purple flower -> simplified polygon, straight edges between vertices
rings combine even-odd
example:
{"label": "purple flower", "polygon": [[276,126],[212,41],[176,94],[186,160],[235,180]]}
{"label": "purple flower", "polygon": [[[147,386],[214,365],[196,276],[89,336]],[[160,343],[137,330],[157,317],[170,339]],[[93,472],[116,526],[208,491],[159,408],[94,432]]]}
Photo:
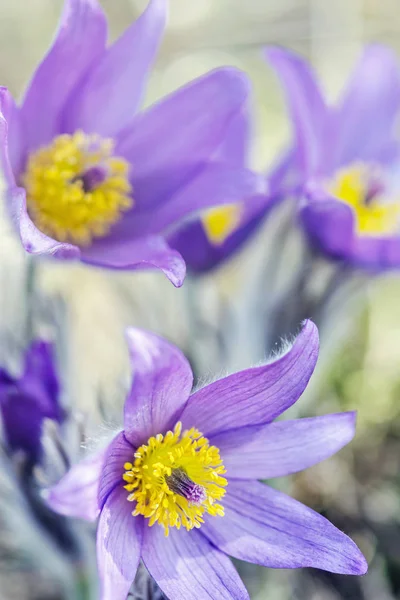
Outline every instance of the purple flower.
{"label": "purple flower", "polygon": [[285,354],[268,364],[248,369],[216,381],[191,394],[193,378],[189,364],[179,350],[157,336],[132,328],[127,335],[134,376],[132,387],[125,404],[123,429],[104,450],[73,467],[48,495],[48,501],[55,510],[69,516],[93,518],[100,514],[97,538],[98,558],[103,600],[125,600],[141,559],[162,590],[170,599],[225,598],[248,599],[247,593],[227,555],[273,568],[315,567],[338,573],[363,574],[367,569],[366,561],[354,543],[324,518],[286,495],[258,481],[300,471],[332,455],[353,438],[355,425],[354,412],[288,421],[272,422],[295,402],[303,392],[315,367],[318,354],[318,335],[315,325],[308,320],[293,345]]}
{"label": "purple flower", "polygon": [[53,348],[51,344],[41,341],[34,341],[26,351],[22,375],[16,378],[4,369],[0,369],[0,411],[6,444],[11,452],[23,451],[31,463],[34,464],[40,461],[42,449],[41,444],[42,425],[45,418],[61,422],[63,418],[63,414],[59,401],[59,385],[54,365]]}
{"label": "purple flower", "polygon": [[182,220],[205,208],[225,202],[224,193],[227,186],[236,187],[240,196],[249,195],[259,182],[249,170],[224,164],[213,157],[233,119],[240,112],[250,90],[244,74],[232,68],[217,69],[185,86],[143,112],[138,112],[148,74],[159,45],[166,22],[167,0],[150,0],[144,13],[114,44],[106,49],[106,19],[96,0],[66,0],[60,26],[52,47],[35,72],[26,92],[21,107],[17,107],[8,91],[3,88],[0,93],[2,161],[8,185],[8,206],[25,249],[32,254],[46,254],[62,259],[79,259],[86,263],[116,269],[160,268],[175,285],[182,285],[185,273],[185,264],[180,254],[169,247],[166,237]]}
{"label": "purple flower", "polygon": [[389,49],[374,44],[365,50],[340,101],[334,106],[328,105],[309,66],[299,57],[285,50],[276,48],[267,50],[267,58],[277,72],[284,89],[292,121],[299,164],[302,174],[304,199],[300,207],[300,219],[313,245],[330,257],[368,268],[388,268],[400,266],[400,184],[398,176],[400,149],[394,130],[400,107],[400,73],[396,59]]}

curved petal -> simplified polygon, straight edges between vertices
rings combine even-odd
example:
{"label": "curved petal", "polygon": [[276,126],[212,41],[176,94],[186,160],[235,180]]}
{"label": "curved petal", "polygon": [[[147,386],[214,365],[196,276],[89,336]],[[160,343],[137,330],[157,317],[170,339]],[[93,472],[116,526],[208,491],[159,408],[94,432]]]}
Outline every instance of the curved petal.
{"label": "curved petal", "polygon": [[201,529],[211,542],[224,552],[239,559],[273,568],[288,568],[313,567],[336,573],[358,575],[366,574],[367,564],[361,552],[350,538],[336,528],[325,518],[288,496],[259,482],[234,480],[229,482],[224,500],[225,514],[224,518],[209,518]]}
{"label": "curved petal", "polygon": [[300,57],[289,51],[282,48],[268,48],[265,54],[267,59],[279,76],[284,92],[294,130],[295,144],[298,148],[300,165],[305,171],[307,175],[317,170],[321,165],[321,158],[325,153],[326,139],[324,134],[328,123],[328,109],[319,89],[315,76],[305,61]]}
{"label": "curved petal", "polygon": [[225,431],[242,427],[260,425],[270,422],[296,402],[303,392],[314,370],[318,355],[318,332],[316,326],[310,321],[306,321],[293,346],[281,357],[268,364],[244,370],[214,382],[194,393],[190,398],[180,418],[184,428],[196,427],[207,437],[214,436]]}
{"label": "curved petal", "polygon": [[376,159],[377,155],[391,142],[396,119],[399,115],[400,103],[400,73],[399,66],[395,53],[390,49],[376,44],[366,48],[356,67],[336,113],[338,140],[336,162],[338,166],[357,160]]}
{"label": "curved petal", "polygon": [[82,249],[82,261],[89,264],[114,269],[137,270],[160,269],[176,287],[180,287],[183,283],[185,277],[186,271],[184,260],[178,252],[170,248],[164,239],[159,236],[148,236],[141,239],[131,240],[133,239],[112,242],[105,239],[101,241],[95,242],[88,248]]}
{"label": "curved petal", "polygon": [[120,432],[108,446],[104,459],[98,487],[98,504],[101,510],[112,491],[119,485],[125,485],[122,476],[125,471],[124,464],[133,460],[134,449],[125,437],[124,432]]}
{"label": "curved petal", "polygon": [[201,218],[186,224],[170,235],[168,239],[170,245],[182,255],[189,271],[196,273],[206,272],[216,267],[233,256],[263,222],[270,210],[274,205],[273,199],[269,196],[256,196],[247,198],[242,202],[240,222],[237,228],[226,239],[223,243],[215,244],[210,241],[206,233]]}
{"label": "curved petal", "polygon": [[171,528],[167,539],[161,526],[145,527],[142,552],[142,559],[150,574],[167,597],[173,600],[183,599],[188,600],[247,600],[249,596],[232,563],[223,553],[214,548],[202,534],[195,529],[188,531],[181,529]]}
{"label": "curved petal", "polygon": [[165,432],[173,427],[179,418],[180,413],[188,398],[193,384],[193,375],[189,363],[179,349],[157,335],[134,328],[129,328],[126,333],[133,373],[133,383],[124,407],[124,427],[126,436],[135,447],[139,446],[152,436]]}
{"label": "curved petal", "polygon": [[15,187],[15,180],[21,171],[24,151],[24,144],[21,117],[20,113],[8,89],[4,87],[0,87],[0,156],[2,173],[6,180],[7,187]]}
{"label": "curved petal", "polygon": [[55,352],[54,344],[39,340],[35,340],[28,348],[25,355],[25,369],[22,377],[18,382],[18,387],[24,395],[33,397],[38,411],[43,415],[60,422],[62,418],[62,413],[59,401],[59,379],[56,371]]}
{"label": "curved petal", "polygon": [[197,173],[169,198],[165,198],[163,202],[154,207],[134,208],[126,214],[112,230],[106,241],[116,242],[146,235],[161,234],[175,229],[186,219],[192,219],[207,208],[237,203],[243,199],[252,195],[266,193],[267,186],[265,178],[244,167],[237,167],[221,162],[212,162],[202,165]]}
{"label": "curved petal", "polygon": [[136,117],[130,126],[120,133],[115,152],[130,162],[135,204],[139,209],[145,206],[150,208],[162,203],[183,185],[187,183],[212,156],[222,142],[232,120],[241,109],[249,94],[249,86],[246,76],[241,72],[232,68],[223,68],[211,72],[181,88]]}
{"label": "curved petal", "polygon": [[8,196],[11,215],[17,227],[24,248],[29,254],[46,255],[50,255],[59,259],[64,259],[68,260],[80,258],[80,251],[78,247],[67,243],[61,243],[49,237],[38,229],[34,224],[30,218],[27,209],[25,190],[21,188],[8,189]]}
{"label": "curved petal", "polygon": [[45,496],[47,504],[55,511],[66,516],[79,518],[91,521],[93,521],[98,517],[100,509],[98,502],[98,494],[100,478],[104,467],[104,461],[107,453],[108,447],[107,447],[89,456],[73,466],[60,481],[46,492]]}
{"label": "curved petal", "polygon": [[211,443],[219,448],[228,474],[229,478],[248,479],[265,479],[285,476],[305,469],[326,459],[337,452],[354,438],[356,416],[353,412],[309,418],[304,418],[292,421],[279,421],[258,428],[252,427],[241,428],[220,434],[210,439]]}
{"label": "curved petal", "polygon": [[148,73],[157,52],[165,26],[167,13],[167,0],[150,0],[147,9],[104,54],[85,78],[84,82],[79,87],[68,105],[64,120],[66,131],[73,131],[80,128],[88,132],[95,132],[105,136],[113,136],[131,121],[141,101]]}
{"label": "curved petal", "polygon": [[114,489],[108,498],[101,512],[97,533],[97,552],[98,566],[101,585],[100,600],[126,600],[131,586],[134,580],[139,562],[142,542],[143,520],[142,516],[132,517],[132,503],[127,501],[125,491],[122,487]]}
{"label": "curved petal", "polygon": [[60,133],[60,114],[68,97],[88,69],[93,63],[104,51],[107,33],[107,29],[105,17],[96,0],[66,0],[58,31],[52,46],[46,56],[37,69],[27,90],[21,110],[24,123],[24,131],[29,148],[35,148],[49,142],[54,135]]}
{"label": "curved petal", "polygon": [[246,104],[245,107],[234,117],[223,139],[221,144],[216,153],[215,158],[219,160],[224,161],[231,166],[241,167],[247,164],[251,132],[250,129],[250,117],[251,107]]}

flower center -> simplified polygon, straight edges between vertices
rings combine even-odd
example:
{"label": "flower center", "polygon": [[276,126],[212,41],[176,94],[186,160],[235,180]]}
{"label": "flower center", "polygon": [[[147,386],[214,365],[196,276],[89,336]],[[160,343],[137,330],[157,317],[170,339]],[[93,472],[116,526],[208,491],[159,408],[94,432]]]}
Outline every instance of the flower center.
{"label": "flower center", "polygon": [[94,237],[101,237],[108,233],[111,226],[119,220],[122,211],[129,209],[134,204],[130,195],[132,190],[128,177],[129,164],[122,158],[113,156],[113,141],[94,135],[87,135],[79,130],[72,135],[64,134],[55,138],[50,145],[39,149],[29,157],[26,170],[22,178],[22,182],[26,190],[28,211],[36,226],[44,233],[62,242],[70,242],[85,246],[90,244]]}
{"label": "flower center", "polygon": [[241,211],[241,206],[237,204],[231,204],[213,208],[207,211],[202,218],[203,226],[208,239],[213,245],[222,245],[224,242],[240,223]]}
{"label": "flower center", "polygon": [[398,232],[400,215],[400,199],[391,200],[387,198],[387,185],[381,172],[374,166],[361,163],[356,163],[345,169],[339,171],[330,187],[330,192],[351,207],[354,213],[357,235],[368,236],[391,235]]}
{"label": "flower center", "polygon": [[222,475],[226,472],[217,447],[209,445],[209,441],[195,428],[182,432],[182,424],[178,422],[173,431],[168,431],[164,437],[161,433],[151,438],[134,453],[134,463],[125,463],[123,479],[126,483],[125,488],[129,493],[128,500],[136,503],[133,516],[142,515],[149,519],[149,527],[157,523],[163,526],[167,537],[171,526],[179,529],[182,525],[188,530],[201,527],[204,512],[214,516],[224,516],[224,509],[218,502],[225,494],[226,479]]}

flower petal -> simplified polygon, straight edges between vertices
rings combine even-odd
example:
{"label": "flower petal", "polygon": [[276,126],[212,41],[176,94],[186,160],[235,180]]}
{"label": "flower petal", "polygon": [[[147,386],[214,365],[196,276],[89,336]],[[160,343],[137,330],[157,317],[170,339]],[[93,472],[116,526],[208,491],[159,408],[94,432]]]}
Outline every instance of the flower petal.
{"label": "flower petal", "polygon": [[106,237],[104,240],[95,242],[88,248],[82,249],[82,262],[112,269],[139,270],[158,269],[162,270],[167,277],[176,287],[180,287],[183,283],[185,277],[186,271],[184,260],[178,252],[170,248],[164,239],[159,236],[148,236],[141,239],[130,239],[118,241],[108,241]]}
{"label": "flower petal", "polygon": [[[65,125],[68,132],[81,128],[88,132],[94,132],[107,136],[113,136],[131,121],[141,101],[147,76],[158,49],[165,26],[167,13],[167,0],[150,0],[146,10],[106,52],[96,64],[77,91],[67,109]],[[100,97],[104,100],[99,102]]]}
{"label": "flower petal", "polygon": [[98,492],[100,479],[104,466],[104,461],[109,447],[106,447],[82,460],[82,461],[71,467],[64,477],[54,486],[47,491],[46,496],[46,502],[54,511],[67,516],[93,521],[97,518],[100,508],[98,502]]}
{"label": "flower petal", "polygon": [[296,402],[303,392],[313,372],[318,356],[318,332],[316,326],[310,321],[306,321],[293,346],[281,357],[268,364],[244,370],[214,382],[194,393],[190,398],[181,416],[184,428],[196,427],[207,437],[232,429],[263,424],[270,422]]}
{"label": "flower petal", "polygon": [[61,243],[49,237],[40,231],[35,225],[30,218],[27,209],[25,190],[21,188],[8,189],[8,199],[12,218],[16,225],[24,248],[29,254],[46,255],[50,255],[59,259],[76,259],[80,257],[80,251],[78,247],[68,243]]}
{"label": "flower petal", "polygon": [[133,381],[130,393],[125,403],[124,416],[124,428],[127,439],[136,447],[141,445],[150,437],[159,433],[164,433],[174,426],[189,396],[193,382],[193,375],[189,363],[179,349],[157,335],[134,328],[129,328],[126,333],[133,373]]}
{"label": "flower petal", "polygon": [[284,91],[294,129],[295,144],[298,148],[300,164],[307,174],[314,171],[320,166],[321,156],[326,145],[326,140],[324,133],[327,126],[328,109],[321,93],[314,75],[305,61],[299,56],[287,50],[280,48],[268,48],[266,52],[266,58],[278,74]]}
{"label": "flower petal", "polygon": [[115,150],[116,154],[125,157],[132,165],[131,179],[134,191],[135,205],[139,208],[146,207],[150,208],[163,203],[183,185],[187,183],[212,156],[222,142],[232,120],[241,109],[249,94],[249,88],[246,76],[241,72],[232,68],[223,68],[211,72],[178,90],[136,117],[130,126],[121,133]]}
{"label": "flower petal", "polygon": [[385,147],[391,143],[394,132],[394,125],[400,109],[400,76],[399,65],[395,54],[391,49],[377,45],[372,45],[365,50],[354,71],[336,114],[338,142],[336,161],[338,166],[346,164],[355,160],[374,160]]}
{"label": "flower petal", "polygon": [[134,449],[125,437],[124,432],[119,432],[108,446],[99,480],[98,493],[98,504],[101,510],[112,491],[119,485],[124,485],[122,477],[125,471],[124,464],[133,460]]}
{"label": "flower petal", "polygon": [[24,121],[24,132],[29,148],[36,148],[41,145],[48,143],[54,135],[60,133],[60,114],[68,97],[87,70],[104,51],[107,33],[107,29],[105,17],[96,0],[66,0],[57,35],[50,50],[37,69],[26,93],[21,110]]}
{"label": "flower petal", "polygon": [[24,151],[24,146],[21,117],[20,113],[8,89],[0,86],[0,156],[2,172],[6,180],[7,186],[12,188],[16,185],[15,180],[18,176],[21,170]]}
{"label": "flower petal", "polygon": [[367,564],[361,552],[350,538],[336,528],[327,520],[312,510],[286,495],[257,481],[245,481],[235,480],[229,482],[224,500],[225,514],[224,518],[208,518],[202,530],[212,543],[224,552],[236,558],[272,568],[287,568],[314,567],[335,573],[361,575],[367,572]]}
{"label": "flower petal", "polygon": [[145,527],[142,554],[143,561],[150,574],[164,593],[171,600],[208,600],[222,600],[227,599],[244,600],[250,598],[231,561],[221,552],[214,548],[200,532],[194,529],[190,531],[182,529],[171,528],[167,539],[161,526]]}
{"label": "flower petal", "polygon": [[133,504],[127,500],[127,493],[122,486],[114,489],[108,498],[101,512],[97,533],[97,552],[99,573],[101,585],[101,600],[126,600],[130,589],[135,577],[140,558],[142,541],[143,521],[142,516],[132,517]]}
{"label": "flower petal", "polygon": [[228,474],[229,478],[248,479],[264,479],[285,476],[305,469],[324,460],[337,452],[354,437],[356,416],[353,412],[307,418],[290,421],[278,421],[258,428],[252,427],[241,428],[220,434],[211,438],[211,443],[219,448]]}

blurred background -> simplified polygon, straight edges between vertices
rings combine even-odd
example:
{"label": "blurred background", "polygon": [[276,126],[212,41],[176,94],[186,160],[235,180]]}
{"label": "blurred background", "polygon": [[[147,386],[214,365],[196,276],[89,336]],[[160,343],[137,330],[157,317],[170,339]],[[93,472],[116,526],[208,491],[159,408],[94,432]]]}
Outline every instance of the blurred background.
{"label": "blurred background", "polygon": [[[118,422],[128,375],[128,364],[123,335],[125,325],[138,325],[162,333],[190,354],[200,380],[263,359],[262,352],[249,333],[248,320],[257,323],[257,311],[250,306],[243,282],[250,287],[261,277],[264,262],[274,251],[273,232],[280,215],[267,223],[236,257],[216,272],[191,281],[178,291],[159,274],[116,274],[75,266],[42,262],[39,266],[32,313],[27,318],[26,260],[5,219],[1,224],[0,239],[0,362],[17,370],[28,326],[44,332],[51,316],[61,325],[59,348],[63,361],[65,392],[84,422],[84,441],[88,447]],[[354,443],[326,462],[296,476],[278,482],[279,487],[328,517],[358,543],[371,565],[368,575],[362,578],[341,577],[313,570],[274,571],[247,565],[238,566],[254,600],[389,600],[400,597],[400,278],[392,275],[380,277],[362,288],[335,321],[335,340],[326,327],[322,356],[312,385],[296,409],[296,415],[307,416],[343,410],[358,409],[358,431]],[[263,171],[290,142],[290,128],[277,79],[262,57],[262,47],[270,43],[287,46],[311,60],[330,99],[335,100],[365,44],[375,40],[389,45],[400,53],[400,20],[397,0],[247,0],[170,0],[170,19],[165,39],[150,81],[146,103],[150,103],[217,65],[234,65],[248,72],[254,87],[254,136],[251,150],[252,166]],[[63,0],[3,0],[0,4],[0,82],[19,98],[32,72],[50,44],[61,10]],[[41,538],[33,528],[18,517],[8,523],[9,535],[0,548],[0,599],[58,598],[62,565],[39,568],[32,557]],[[106,0],[100,1],[109,17],[111,39],[119,35],[143,10],[146,0]],[[267,304],[294,268],[297,240],[284,256],[281,281],[262,281],[259,302]],[[2,487],[8,494],[8,511],[16,493],[11,482]],[[15,558],[22,543],[25,552],[24,567]],[[71,453],[80,453],[77,441]]]}

